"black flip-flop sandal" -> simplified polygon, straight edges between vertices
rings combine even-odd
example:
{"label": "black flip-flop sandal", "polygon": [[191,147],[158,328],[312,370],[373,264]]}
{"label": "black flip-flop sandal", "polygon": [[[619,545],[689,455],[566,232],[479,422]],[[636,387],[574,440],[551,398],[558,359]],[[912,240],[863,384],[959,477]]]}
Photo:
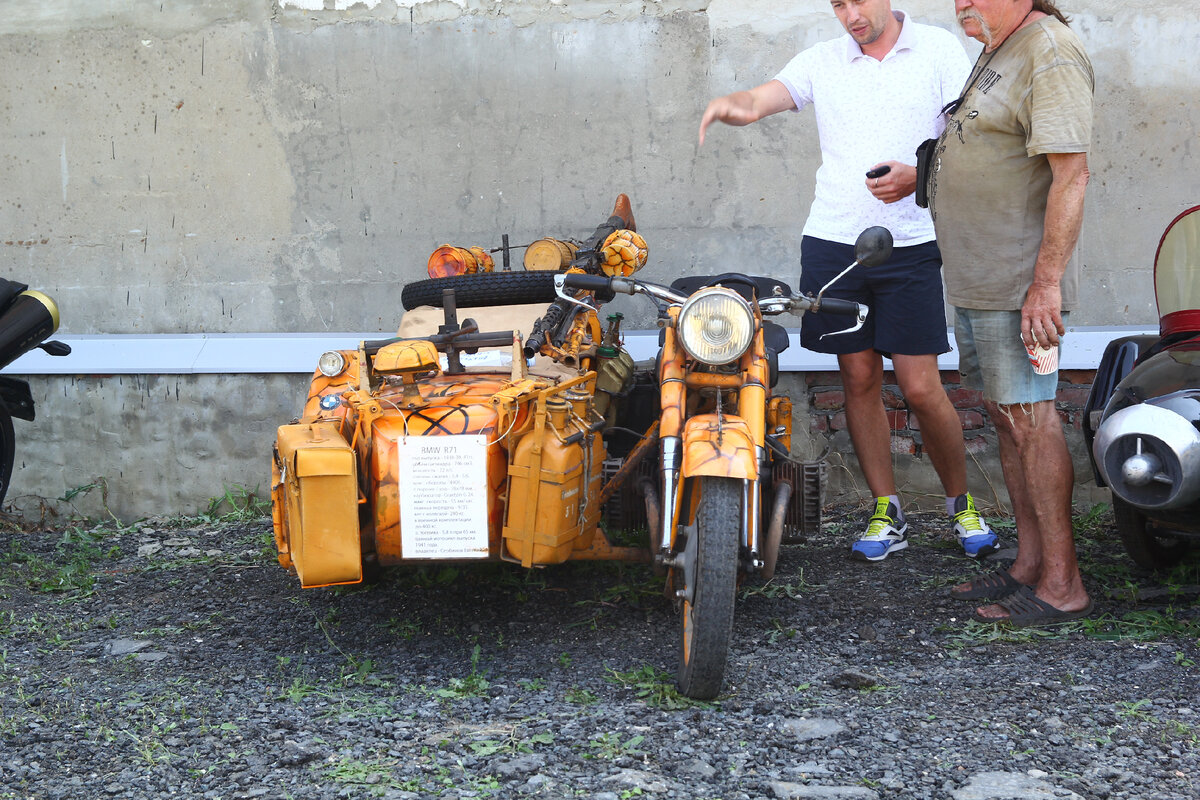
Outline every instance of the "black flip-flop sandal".
{"label": "black flip-flop sandal", "polygon": [[1032,587],[1023,586],[1002,600],[997,604],[1009,613],[1009,617],[991,618],[980,615],[977,610],[973,617],[979,621],[997,624],[1009,624],[1015,627],[1028,627],[1059,624],[1088,616],[1093,609],[1093,604],[1090,600],[1086,607],[1078,611],[1064,611],[1054,607],[1037,597]]}
{"label": "black flip-flop sandal", "polygon": [[1005,569],[1001,569],[987,575],[982,576],[970,581],[968,589],[958,591],[952,587],[950,594],[952,598],[960,600],[983,600],[995,602],[1008,596],[1025,586],[1018,581]]}

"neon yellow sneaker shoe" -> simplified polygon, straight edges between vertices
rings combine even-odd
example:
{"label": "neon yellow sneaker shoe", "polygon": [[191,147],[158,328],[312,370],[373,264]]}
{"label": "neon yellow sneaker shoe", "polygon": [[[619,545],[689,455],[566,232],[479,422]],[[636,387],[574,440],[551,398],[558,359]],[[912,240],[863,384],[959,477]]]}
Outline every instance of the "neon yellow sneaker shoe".
{"label": "neon yellow sneaker shoe", "polygon": [[863,536],[852,545],[851,556],[854,560],[867,561],[881,561],[893,552],[907,548],[907,524],[900,516],[900,509],[886,497],[876,498],[875,513],[870,519],[867,529]]}
{"label": "neon yellow sneaker shoe", "polygon": [[975,508],[971,495],[967,493],[956,498],[953,520],[953,532],[957,537],[966,555],[971,558],[981,558],[998,551],[998,537],[990,528],[984,519]]}

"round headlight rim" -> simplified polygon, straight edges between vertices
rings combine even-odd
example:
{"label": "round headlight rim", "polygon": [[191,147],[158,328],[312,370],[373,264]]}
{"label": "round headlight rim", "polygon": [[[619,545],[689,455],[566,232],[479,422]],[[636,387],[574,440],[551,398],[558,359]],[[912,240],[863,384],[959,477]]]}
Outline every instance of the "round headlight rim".
{"label": "round headlight rim", "polygon": [[[695,292],[682,305],[676,323],[679,341],[685,352],[694,359],[709,366],[722,366],[732,363],[740,358],[752,344],[757,325],[755,315],[749,301],[736,291],[720,285],[705,287]],[[745,313],[746,329],[746,343],[730,358],[718,361],[710,360],[694,352],[695,348],[689,346],[685,323],[688,314],[701,302],[716,295],[726,297],[734,301],[736,306]]]}
{"label": "round headlight rim", "polygon": [[[348,361],[341,351],[333,350],[323,352],[318,359],[317,366],[318,371],[327,378],[333,378],[338,376],[345,372]],[[334,366],[327,366],[326,361],[327,359],[331,360]]]}

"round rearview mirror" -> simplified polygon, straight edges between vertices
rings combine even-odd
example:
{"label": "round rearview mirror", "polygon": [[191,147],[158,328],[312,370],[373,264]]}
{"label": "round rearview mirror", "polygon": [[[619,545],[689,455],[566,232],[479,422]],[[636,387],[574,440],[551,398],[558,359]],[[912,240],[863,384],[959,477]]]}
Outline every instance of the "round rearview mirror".
{"label": "round rearview mirror", "polygon": [[881,226],[873,226],[863,231],[856,240],[855,247],[855,256],[858,263],[864,266],[872,267],[881,264],[890,257],[893,247],[893,237],[889,230]]}

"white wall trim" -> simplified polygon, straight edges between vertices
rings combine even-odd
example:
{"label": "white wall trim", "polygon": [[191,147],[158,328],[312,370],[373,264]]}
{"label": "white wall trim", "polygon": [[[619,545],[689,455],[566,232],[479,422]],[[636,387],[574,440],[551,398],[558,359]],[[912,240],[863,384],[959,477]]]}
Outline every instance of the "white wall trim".
{"label": "white wall trim", "polygon": [[[104,334],[54,337],[72,346],[72,355],[52,358],[39,349],[25,354],[2,371],[6,374],[28,375],[201,374],[310,374],[320,354],[329,349],[356,349],[361,340],[391,337],[391,332],[360,333],[342,332],[338,333],[152,334]],[[1142,333],[1156,335],[1158,329],[1135,326],[1111,326],[1103,327],[1068,327],[1059,364],[1064,369],[1096,369],[1107,342],[1118,336]],[[798,329],[788,328],[792,346],[779,357],[782,371],[836,371],[835,356],[810,352],[800,347]],[[635,360],[653,358],[657,351],[657,331],[626,331],[625,345]],[[939,356],[939,367],[944,370],[957,370],[957,350]],[[954,346],[952,329],[949,342]]]}

